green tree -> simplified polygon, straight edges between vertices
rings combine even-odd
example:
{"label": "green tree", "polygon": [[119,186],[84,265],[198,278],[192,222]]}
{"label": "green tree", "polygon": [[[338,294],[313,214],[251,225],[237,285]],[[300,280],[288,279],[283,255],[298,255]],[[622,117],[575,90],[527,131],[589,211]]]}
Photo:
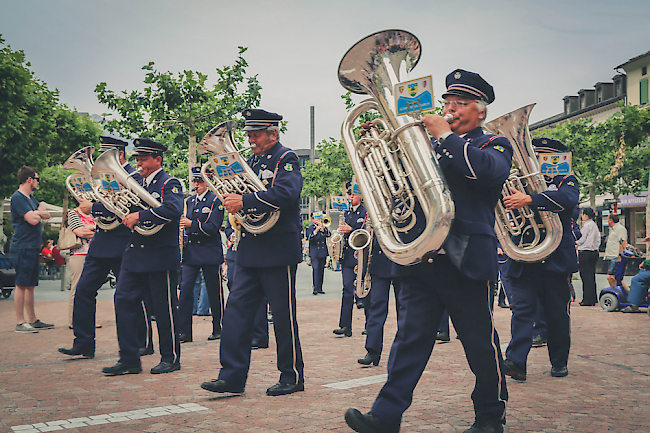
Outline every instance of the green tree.
{"label": "green tree", "polygon": [[117,113],[118,118],[111,118],[111,114],[104,114],[107,129],[129,137],[145,136],[162,142],[170,148],[164,159],[166,171],[182,177],[197,165],[196,142],[197,136],[201,137],[217,124],[233,118],[246,108],[258,106],[261,98],[259,83],[256,76],[246,76],[247,61],[241,56],[248,49],[240,46],[238,57],[234,65],[216,69],[218,76],[217,83],[210,89],[206,84],[208,76],[202,73],[185,70],[176,74],[169,72],[160,72],[154,69],[154,61],[141,68],[146,71],[144,81],[146,86],[143,92],[135,91],[122,91],[119,95],[107,88],[107,84],[103,82],[96,86],[95,92],[100,102]]}
{"label": "green tree", "polygon": [[[0,167],[0,197],[7,197],[17,189],[17,171],[23,165],[33,166],[43,175],[48,168],[56,167],[67,159],[75,150],[85,146],[96,144],[99,134],[99,127],[86,116],[81,116],[58,101],[58,91],[52,91],[47,88],[46,84],[36,78],[32,71],[23,51],[13,51],[10,46],[4,46],[4,40],[0,37],[0,81]],[[40,200],[45,200],[53,204],[60,204],[65,194],[63,184],[59,181],[42,176],[44,182],[35,196]]]}

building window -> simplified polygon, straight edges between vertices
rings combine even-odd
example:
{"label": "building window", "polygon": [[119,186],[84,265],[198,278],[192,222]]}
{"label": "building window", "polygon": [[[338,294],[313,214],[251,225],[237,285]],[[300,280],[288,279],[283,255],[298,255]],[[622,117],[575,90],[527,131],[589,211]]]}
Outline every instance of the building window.
{"label": "building window", "polygon": [[643,66],[641,70],[642,77],[643,76],[647,75],[647,66]]}
{"label": "building window", "polygon": [[643,105],[648,103],[648,79],[645,79],[640,81],[640,104]]}

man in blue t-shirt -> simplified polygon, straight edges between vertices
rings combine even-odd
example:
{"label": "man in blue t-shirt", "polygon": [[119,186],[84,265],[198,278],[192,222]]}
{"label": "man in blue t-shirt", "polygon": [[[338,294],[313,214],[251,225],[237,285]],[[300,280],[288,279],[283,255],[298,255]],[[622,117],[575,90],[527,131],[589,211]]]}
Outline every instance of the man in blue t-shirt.
{"label": "man in blue t-shirt", "polygon": [[41,329],[53,329],[54,325],[45,323],[36,318],[34,307],[34,288],[38,285],[39,267],[39,256],[41,248],[41,220],[46,220],[51,217],[44,205],[39,203],[31,193],[38,188],[39,182],[38,175],[33,167],[23,166],[18,171],[19,188],[13,195],[11,199],[11,222],[14,231],[10,247],[11,260],[16,273],[14,298],[17,322],[15,331],[19,333],[34,333]]}

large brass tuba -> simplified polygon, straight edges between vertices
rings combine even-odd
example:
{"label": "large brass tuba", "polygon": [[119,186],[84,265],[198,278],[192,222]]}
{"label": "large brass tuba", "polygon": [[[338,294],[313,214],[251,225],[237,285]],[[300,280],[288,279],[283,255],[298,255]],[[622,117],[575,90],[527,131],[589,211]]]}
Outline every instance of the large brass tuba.
{"label": "large brass tuba", "polygon": [[[562,226],[559,216],[552,212],[534,210],[528,206],[518,209],[507,211],[503,205],[502,199],[498,201],[496,211],[495,232],[503,250],[508,257],[516,261],[525,262],[537,262],[542,260],[552,253],[560,244],[563,232]],[[502,198],[511,194],[510,187],[529,195],[543,192],[547,189],[545,179],[540,173],[540,168],[533,149],[528,128],[528,119],[535,104],[531,104],[500,117],[487,123],[483,128],[489,133],[503,135],[508,138],[513,148],[513,167],[502,189]],[[513,237],[519,240],[517,244],[513,241]]]}
{"label": "large brass tuba", "polygon": [[[100,155],[93,165],[91,173],[94,184],[93,188],[99,200],[113,213],[121,220],[135,209],[159,208],[162,204],[155,198],[132,177],[136,172],[129,174],[122,166],[119,160],[119,151],[111,148]],[[141,235],[153,235],[163,228],[163,225],[150,225],[139,223],[133,229]]]}
{"label": "large brass tuba", "polygon": [[[236,121],[230,120],[222,123],[211,130],[198,145],[198,151],[202,154],[213,154],[212,160],[202,165],[201,174],[208,187],[223,201],[225,194],[244,194],[267,190],[262,182],[239,154],[246,149],[240,149],[234,144],[233,131],[236,125]],[[247,232],[257,234],[266,232],[276,223],[280,215],[280,211],[259,214],[253,213],[245,213],[241,211],[234,215],[236,219]],[[241,165],[241,172],[232,174],[227,177],[219,177],[218,167],[213,167],[215,175],[211,177],[207,176],[206,171],[216,159],[227,154]]]}
{"label": "large brass tuba", "polygon": [[[411,33],[401,30],[386,30],[368,36],[350,48],[341,61],[338,72],[340,83],[349,91],[360,94],[369,94],[373,98],[363,102],[350,111],[342,126],[342,138],[363,195],[365,204],[379,242],[388,258],[401,265],[416,264],[431,254],[439,250],[446,239],[454,216],[454,204],[441,172],[432,154],[429,138],[424,126],[412,115],[396,116],[394,92],[396,84],[406,80],[406,73],[413,69],[419,60],[421,52],[421,42]],[[378,110],[382,118],[375,120],[368,134],[357,141],[353,129],[355,121],[365,112],[371,109]],[[425,223],[420,225],[423,229],[417,238],[408,242],[402,241],[402,236],[416,224],[416,213],[425,219]]]}
{"label": "large brass tuba", "polygon": [[[93,202],[98,202],[99,200],[94,191],[93,186],[94,183],[92,179],[91,172],[93,165],[92,153],[96,149],[92,146],[88,146],[74,152],[66,161],[63,165],[63,168],[77,170],[78,173],[73,173],[67,177],[65,183],[68,190],[75,198],[77,201],[86,200]],[[111,230],[117,227],[121,222],[115,217],[110,218],[103,217],[96,219],[96,224],[104,230]]]}

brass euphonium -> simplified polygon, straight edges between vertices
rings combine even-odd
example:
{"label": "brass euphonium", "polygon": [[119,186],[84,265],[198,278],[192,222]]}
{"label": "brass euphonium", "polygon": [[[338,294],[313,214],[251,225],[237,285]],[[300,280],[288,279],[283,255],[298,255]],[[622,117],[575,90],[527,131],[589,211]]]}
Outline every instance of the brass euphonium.
{"label": "brass euphonium", "polygon": [[[122,166],[119,160],[119,151],[115,149],[110,149],[101,154],[93,165],[91,173],[94,183],[93,188],[99,200],[113,213],[121,220],[133,211],[132,209],[147,209],[160,207],[162,204],[155,198],[132,177],[136,172],[129,174]],[[151,225],[139,223],[134,226],[135,231],[142,235],[153,235],[163,228],[163,225]]]}
{"label": "brass euphonium", "polygon": [[[267,190],[262,182],[241,156],[240,154],[244,149],[240,149],[234,144],[233,131],[236,125],[236,121],[230,120],[222,123],[214,128],[202,139],[197,148],[200,154],[212,154],[214,159],[227,155],[231,157],[238,157],[241,173],[233,172],[228,178],[219,176],[219,167],[213,167],[215,174],[211,177],[207,176],[206,171],[213,162],[209,161],[202,166],[201,175],[209,189],[213,191],[222,202],[226,194],[245,194]],[[265,233],[279,220],[280,211],[259,214],[255,213],[245,213],[241,211],[233,215],[246,231],[253,234]]]}
{"label": "brass euphonium", "polygon": [[[68,190],[78,202],[85,200],[92,202],[98,202],[99,200],[93,188],[94,183],[92,179],[91,172],[93,165],[92,153],[96,149],[92,146],[88,146],[74,152],[66,161],[63,165],[63,168],[77,170],[78,172],[67,177],[65,183]],[[104,230],[111,230],[117,227],[121,222],[115,217],[110,218],[103,217],[96,219],[96,224]],[[76,182],[72,186],[72,180]],[[77,176],[80,173],[81,177]]]}
{"label": "brass euphonium", "polygon": [[[423,124],[416,118],[414,113],[397,116],[394,97],[395,85],[406,80],[406,73],[415,67],[420,57],[421,47],[420,41],[411,33],[401,30],[386,30],[368,36],[350,48],[341,61],[338,73],[341,85],[353,93],[372,95],[372,99],[366,100],[350,111],[342,125],[342,138],[380,245],[388,258],[401,265],[417,264],[429,255],[439,250],[446,239],[454,216],[454,205],[443,176],[432,153],[429,137]],[[355,123],[362,114],[371,109],[378,110],[382,117],[375,120],[368,134],[357,141],[353,129]],[[404,242],[401,236],[416,224],[416,211],[426,219],[425,224],[419,224],[423,229],[419,236],[410,242]]]}
{"label": "brass euphonium", "polygon": [[[502,248],[507,256],[515,261],[526,262],[539,262],[555,251],[561,242],[563,231],[561,222],[557,213],[534,210],[529,206],[509,211],[505,209],[501,199],[496,206],[496,217],[494,229]],[[502,198],[511,195],[510,187],[529,195],[544,192],[547,188],[544,178],[540,173],[539,163],[536,158],[528,130],[528,119],[535,104],[531,104],[514,111],[489,122],[483,127],[487,132],[505,136],[513,146],[512,168],[509,177],[503,185]],[[517,244],[512,240],[513,236],[519,240]]]}

